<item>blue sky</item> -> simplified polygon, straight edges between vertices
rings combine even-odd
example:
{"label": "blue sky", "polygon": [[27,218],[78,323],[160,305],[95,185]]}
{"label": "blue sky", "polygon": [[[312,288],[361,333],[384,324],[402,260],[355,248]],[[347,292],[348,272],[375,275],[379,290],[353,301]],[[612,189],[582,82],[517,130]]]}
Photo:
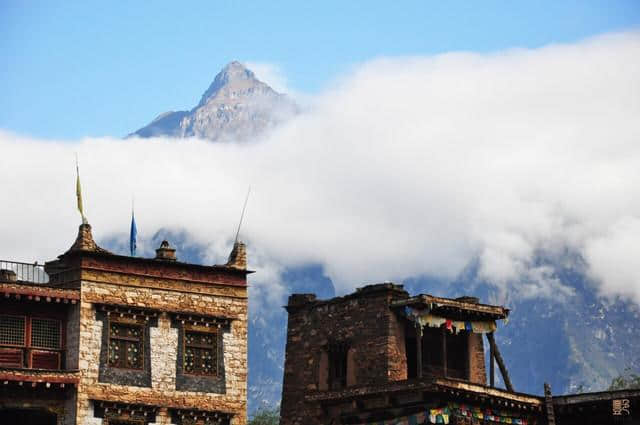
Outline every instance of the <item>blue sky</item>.
{"label": "blue sky", "polygon": [[191,108],[223,65],[232,60],[271,63],[281,68],[293,90],[310,93],[318,92],[355,64],[382,56],[427,55],[453,50],[490,51],[513,47],[535,47],[551,43],[568,42],[607,32],[636,28],[640,25],[640,3],[636,0],[623,1],[447,2],[328,1],[318,2],[162,2],[70,2],[5,0],[0,3],[0,128],[40,138],[76,139],[88,136],[122,136],[144,125],[162,111]]}

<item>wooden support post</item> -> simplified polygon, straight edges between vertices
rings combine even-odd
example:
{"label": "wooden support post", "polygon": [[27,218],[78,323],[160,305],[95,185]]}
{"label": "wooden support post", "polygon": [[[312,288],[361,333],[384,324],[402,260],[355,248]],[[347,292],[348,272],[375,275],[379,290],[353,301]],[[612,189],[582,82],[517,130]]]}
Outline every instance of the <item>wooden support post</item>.
{"label": "wooden support post", "polygon": [[446,342],[447,338],[447,332],[446,327],[442,327],[442,347],[443,369],[443,376],[447,378],[447,346]]}
{"label": "wooden support post", "polygon": [[489,366],[490,380],[490,387],[495,387],[495,355],[494,351],[493,346],[492,344],[488,344],[490,345],[490,362]]}
{"label": "wooden support post", "polygon": [[545,404],[547,415],[547,425],[556,425],[555,419],[555,415],[551,391],[551,388],[549,384],[545,382],[544,387]]}
{"label": "wooden support post", "polygon": [[514,391],[508,373],[501,355],[497,345],[495,341],[493,333],[492,332],[486,334],[491,347],[494,353],[495,359],[497,362],[506,387],[508,391]]}
{"label": "wooden support post", "polygon": [[422,327],[417,321],[415,326],[416,334],[416,374],[418,378],[422,378],[422,368],[423,364],[422,353]]}

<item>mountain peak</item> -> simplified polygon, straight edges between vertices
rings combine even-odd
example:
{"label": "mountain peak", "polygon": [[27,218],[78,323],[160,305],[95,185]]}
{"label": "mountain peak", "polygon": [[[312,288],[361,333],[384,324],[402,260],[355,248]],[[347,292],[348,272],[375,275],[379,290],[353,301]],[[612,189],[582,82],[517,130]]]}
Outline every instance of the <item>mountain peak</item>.
{"label": "mountain peak", "polygon": [[225,66],[217,75],[214,79],[223,79],[229,81],[236,79],[255,79],[255,74],[241,63],[237,61],[232,61]]}
{"label": "mountain peak", "polygon": [[216,76],[214,80],[203,95],[197,107],[202,106],[207,103],[210,98],[215,98],[222,89],[228,88],[232,91],[237,91],[248,88],[261,85],[267,86],[257,79],[252,71],[247,68],[241,63],[237,61],[232,61],[225,66]]}
{"label": "mountain peak", "polygon": [[264,131],[277,125],[297,113],[298,109],[295,103],[256,78],[255,74],[239,61],[232,61],[223,67],[203,95],[198,105],[188,111],[178,111],[165,113],[159,116],[148,125],[133,133],[141,137],[167,136],[174,137],[202,137],[213,141],[220,140],[245,140],[255,137]]}

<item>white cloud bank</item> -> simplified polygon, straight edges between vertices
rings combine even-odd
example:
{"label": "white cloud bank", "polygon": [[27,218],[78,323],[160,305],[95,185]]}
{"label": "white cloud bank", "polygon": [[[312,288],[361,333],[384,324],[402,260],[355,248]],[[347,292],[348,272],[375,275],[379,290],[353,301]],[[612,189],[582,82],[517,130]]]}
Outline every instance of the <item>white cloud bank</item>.
{"label": "white cloud bank", "polygon": [[380,59],[363,65],[314,101],[314,109],[285,125],[265,140],[249,144],[215,144],[194,140],[124,140],[94,139],[71,143],[32,140],[5,132],[0,134],[2,205],[0,258],[49,259],[65,250],[73,241],[79,221],[74,200],[74,151],[79,151],[87,214],[97,238],[128,231],[131,193],[136,193],[136,213],[140,234],[147,237],[160,227],[185,227],[198,242],[210,244],[211,261],[224,261],[248,184],[253,187],[243,233],[266,276],[276,281],[281,266],[315,262],[323,264],[341,293],[365,282],[397,280],[422,274],[453,277],[473,259],[479,259],[481,275],[501,287],[519,282],[527,290],[553,296],[563,289],[550,269],[533,265],[537,252],[553,255],[568,249],[584,256],[589,272],[606,294],[620,294],[640,299],[640,32],[602,36],[576,44],[551,46],[534,50],[514,50],[488,55],[457,53],[428,57]]}

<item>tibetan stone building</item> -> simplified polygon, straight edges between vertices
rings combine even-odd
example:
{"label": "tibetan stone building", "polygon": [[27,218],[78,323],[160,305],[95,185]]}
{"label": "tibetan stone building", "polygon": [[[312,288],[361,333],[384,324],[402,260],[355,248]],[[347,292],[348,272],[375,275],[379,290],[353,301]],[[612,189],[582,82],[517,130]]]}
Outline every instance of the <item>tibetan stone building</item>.
{"label": "tibetan stone building", "polygon": [[0,342],[0,424],[49,425],[78,424],[89,425],[212,424],[246,424],[247,340],[247,276],[245,247],[236,242],[227,264],[210,266],[183,263],[177,260],[175,252],[165,240],[152,259],[115,255],[97,246],[92,237],[90,224],[82,224],[75,242],[68,251],[43,266],[4,262],[0,263]]}
{"label": "tibetan stone building", "polygon": [[[473,297],[450,299],[427,295],[411,296],[400,285],[386,283],[366,286],[349,295],[321,301],[312,294],[293,294],[286,307],[289,314],[280,425],[351,424],[393,425],[450,424],[550,424],[575,425],[640,424],[640,391],[621,391],[553,397],[549,388],[545,388],[545,397],[515,392],[494,337],[498,322],[507,319],[510,311],[504,307],[481,304]],[[496,388],[496,375],[499,370],[506,389]],[[486,363],[485,352],[491,360]]]}

